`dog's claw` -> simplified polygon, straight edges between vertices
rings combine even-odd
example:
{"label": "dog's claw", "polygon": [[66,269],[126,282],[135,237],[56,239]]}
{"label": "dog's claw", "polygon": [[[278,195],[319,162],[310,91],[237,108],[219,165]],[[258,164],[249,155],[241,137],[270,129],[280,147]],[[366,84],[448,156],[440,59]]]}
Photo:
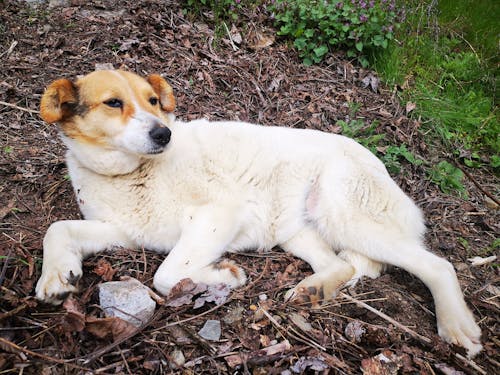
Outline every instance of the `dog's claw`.
{"label": "dog's claw", "polygon": [[39,300],[56,305],[60,304],[62,302],[72,293],[77,291],[77,284],[82,275],[81,264],[80,260],[76,256],[71,258],[61,259],[57,262],[54,262],[43,269],[42,274],[36,286],[36,296]]}

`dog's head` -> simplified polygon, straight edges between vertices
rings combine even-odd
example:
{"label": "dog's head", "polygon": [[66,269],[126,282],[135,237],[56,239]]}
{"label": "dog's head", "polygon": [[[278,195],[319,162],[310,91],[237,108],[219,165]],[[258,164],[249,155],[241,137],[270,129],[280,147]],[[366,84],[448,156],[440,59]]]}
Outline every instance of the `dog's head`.
{"label": "dog's head", "polygon": [[47,123],[59,123],[64,136],[79,147],[87,146],[141,157],[160,153],[167,147],[171,135],[169,125],[173,118],[172,113],[175,107],[175,100],[171,86],[160,75],[150,75],[145,79],[135,74],[124,71],[94,71],[73,82],[66,79],[59,79],[48,86],[41,100],[41,116]]}

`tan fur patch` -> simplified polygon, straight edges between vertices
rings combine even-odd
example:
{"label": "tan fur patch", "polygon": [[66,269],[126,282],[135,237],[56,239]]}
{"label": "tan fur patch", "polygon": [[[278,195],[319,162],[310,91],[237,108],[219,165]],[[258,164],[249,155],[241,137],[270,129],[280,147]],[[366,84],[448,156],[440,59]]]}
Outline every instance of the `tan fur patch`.
{"label": "tan fur patch", "polygon": [[147,80],[151,85],[156,93],[159,95],[161,104],[163,110],[167,112],[173,112],[175,109],[176,103],[172,87],[168,84],[164,78],[157,74],[153,74],[148,76]]}
{"label": "tan fur patch", "polygon": [[65,103],[77,103],[75,88],[72,82],[66,79],[60,79],[53,82],[46,90],[42,98],[40,106],[40,112],[42,119],[48,123],[52,123],[60,121],[69,115],[63,105]]}

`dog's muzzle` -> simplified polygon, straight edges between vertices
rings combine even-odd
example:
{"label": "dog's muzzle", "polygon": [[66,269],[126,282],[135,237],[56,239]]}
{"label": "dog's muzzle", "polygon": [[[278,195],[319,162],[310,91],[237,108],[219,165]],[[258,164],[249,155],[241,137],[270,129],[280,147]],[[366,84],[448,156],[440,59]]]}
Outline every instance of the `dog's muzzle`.
{"label": "dog's muzzle", "polygon": [[164,147],[169,143],[171,136],[171,131],[167,127],[155,126],[149,133],[149,135],[152,140],[155,144],[156,145],[163,148]]}

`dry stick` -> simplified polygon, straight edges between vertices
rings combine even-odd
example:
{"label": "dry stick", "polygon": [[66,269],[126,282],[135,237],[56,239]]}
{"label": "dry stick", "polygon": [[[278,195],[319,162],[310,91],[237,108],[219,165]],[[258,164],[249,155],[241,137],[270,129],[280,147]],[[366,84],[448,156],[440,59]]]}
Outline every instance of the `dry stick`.
{"label": "dry stick", "polygon": [[[354,303],[360,307],[364,308],[374,313],[410,335],[416,339],[428,345],[432,343],[430,339],[417,333],[405,326],[395,320],[387,315],[365,303],[345,293],[341,292],[339,295],[344,298]],[[459,359],[470,366],[483,375],[487,375],[486,371],[479,366],[472,360],[468,359],[457,353],[455,353],[455,357]]]}
{"label": "dry stick", "polygon": [[308,337],[303,335],[293,328],[286,329],[280,324],[276,321],[277,320],[259,304],[260,309],[263,313],[280,332],[284,339],[286,334],[293,338],[313,348],[318,349],[324,352],[326,351],[326,348],[322,346],[318,343]]}
{"label": "dry stick", "polygon": [[409,334],[413,337],[426,344],[430,344],[433,342],[428,338],[423,336],[417,333],[405,326],[395,320],[382,312],[361,301],[356,299],[349,295],[342,292],[341,291],[340,296],[354,303],[359,306],[364,308],[372,312],[381,317],[405,332]]}
{"label": "dry stick", "polygon": [[12,348],[13,350],[22,352],[31,356],[39,358],[44,360],[50,362],[66,365],[70,367],[85,371],[91,371],[90,369],[73,364],[61,359],[55,358],[38,353],[25,348],[23,348],[12,342],[0,336],[0,342]]}
{"label": "dry stick", "polygon": [[485,195],[488,197],[499,206],[500,206],[500,201],[490,193],[483,188],[475,179],[472,175],[453,160],[449,158],[453,163],[457,167],[465,174],[468,179],[472,181],[475,186]]}
{"label": "dry stick", "polygon": [[2,321],[2,320],[13,316],[18,314],[20,312],[27,308],[27,304],[22,304],[11,310],[10,311],[0,314],[0,321]]}
{"label": "dry stick", "polygon": [[30,113],[35,114],[39,114],[40,112],[36,110],[33,110],[28,108],[17,106],[17,105],[2,101],[0,101],[0,105],[2,105],[13,108]]}

